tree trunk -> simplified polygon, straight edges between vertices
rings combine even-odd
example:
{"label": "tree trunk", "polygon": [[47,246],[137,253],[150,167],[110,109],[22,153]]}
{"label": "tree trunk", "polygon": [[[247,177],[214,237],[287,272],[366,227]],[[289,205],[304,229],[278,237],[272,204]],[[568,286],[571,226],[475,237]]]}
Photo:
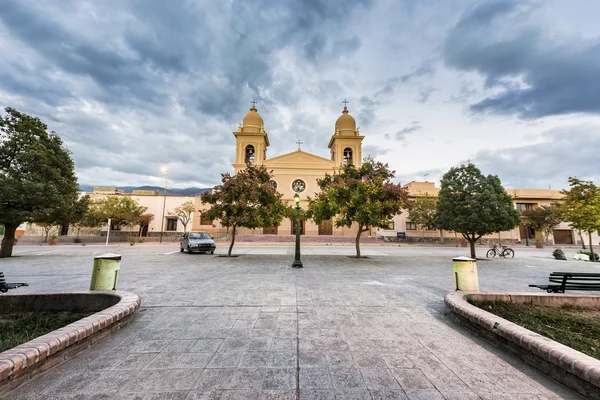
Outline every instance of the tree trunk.
{"label": "tree trunk", "polygon": [[463,237],[469,242],[470,246],[470,248],[471,258],[476,259],[476,257],[475,244],[478,239],[479,238],[472,237],[468,235],[463,234]]}
{"label": "tree trunk", "polygon": [[443,229],[440,229],[440,243],[443,244],[444,242],[444,236]]}
{"label": "tree trunk", "polygon": [[578,230],[578,232],[581,242],[583,251],[584,250],[586,250],[586,248],[583,237],[582,236],[581,230]]}
{"label": "tree trunk", "polygon": [[3,239],[0,248],[0,258],[11,257],[13,248],[13,243],[15,238],[15,234],[17,229],[20,224],[12,225],[14,224],[5,224],[5,230]]}
{"label": "tree trunk", "polygon": [[359,258],[361,257],[360,250],[360,239],[362,231],[362,226],[359,225],[358,233],[357,234],[355,240],[356,253],[356,257]]}
{"label": "tree trunk", "polygon": [[589,231],[588,234],[589,234],[589,238],[590,254],[590,260],[593,262],[597,261],[595,259],[595,258],[593,250],[592,241],[592,231]]}
{"label": "tree trunk", "polygon": [[232,249],[234,245],[235,241],[236,231],[236,227],[235,224],[232,228],[232,238],[231,243],[229,247],[228,253],[228,257],[231,257]]}

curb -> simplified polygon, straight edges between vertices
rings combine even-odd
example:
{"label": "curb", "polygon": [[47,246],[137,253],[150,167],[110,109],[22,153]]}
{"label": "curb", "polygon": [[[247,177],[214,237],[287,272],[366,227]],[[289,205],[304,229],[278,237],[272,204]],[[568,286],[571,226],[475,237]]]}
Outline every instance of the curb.
{"label": "curb", "polygon": [[517,356],[533,367],[541,371],[587,398],[594,399],[600,399],[600,361],[564,345],[554,341],[468,303],[467,298],[476,296],[478,300],[503,301],[518,303],[541,303],[545,302],[564,303],[575,301],[583,302],[587,299],[598,304],[599,296],[560,295],[546,294],[504,293],[452,292],[445,296],[445,304],[449,309],[453,320],[473,333],[487,340],[493,344]]}
{"label": "curb", "polygon": [[98,295],[116,297],[119,301],[114,305],[93,314],[80,320],[1,353],[0,354],[0,396],[27,382],[37,375],[67,360],[123,327],[132,321],[141,304],[141,297],[132,293],[120,291],[95,291],[89,292],[30,293],[14,295],[2,295],[14,297],[30,297],[82,295],[91,296]]}

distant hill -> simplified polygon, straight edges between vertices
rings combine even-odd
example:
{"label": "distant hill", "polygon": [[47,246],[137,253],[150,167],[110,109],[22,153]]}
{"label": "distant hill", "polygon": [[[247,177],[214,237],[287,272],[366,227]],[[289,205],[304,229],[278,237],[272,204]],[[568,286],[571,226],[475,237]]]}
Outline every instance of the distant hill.
{"label": "distant hill", "polygon": [[[202,188],[192,187],[183,189],[175,188],[169,188],[167,191],[168,194],[173,195],[185,195],[189,196],[200,195],[203,193],[211,190],[211,188]],[[155,186],[116,186],[116,189],[123,191],[125,193],[131,193],[135,190],[153,190],[159,192],[160,194],[164,193],[164,188]],[[94,187],[114,187],[107,185],[79,185],[80,191],[87,192],[93,192]]]}

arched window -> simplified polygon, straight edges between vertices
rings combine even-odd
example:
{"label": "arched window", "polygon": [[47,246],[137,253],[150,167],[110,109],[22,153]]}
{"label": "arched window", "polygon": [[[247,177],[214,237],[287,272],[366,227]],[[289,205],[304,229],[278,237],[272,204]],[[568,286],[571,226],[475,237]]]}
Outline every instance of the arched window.
{"label": "arched window", "polygon": [[255,150],[253,145],[247,145],[245,151],[245,163],[250,164],[254,164],[255,158]]}
{"label": "arched window", "polygon": [[352,149],[348,148],[345,148],[343,154],[343,161],[344,165],[351,165],[353,162],[352,158],[353,154],[352,153]]}

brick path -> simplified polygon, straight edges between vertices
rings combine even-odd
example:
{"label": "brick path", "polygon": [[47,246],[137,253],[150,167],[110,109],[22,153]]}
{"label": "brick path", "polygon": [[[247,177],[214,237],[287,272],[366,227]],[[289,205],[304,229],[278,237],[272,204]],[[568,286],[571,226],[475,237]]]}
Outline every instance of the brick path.
{"label": "brick path", "polygon": [[[281,254],[247,254],[233,260],[204,255],[166,254],[125,248],[119,288],[142,294],[142,312],[133,324],[71,360],[4,397],[8,399],[395,399],[578,399],[577,395],[451,323],[446,314],[442,298],[452,286],[448,255],[457,249],[384,249],[392,254],[358,260],[342,255],[304,256],[305,270],[289,269],[293,253],[291,246]],[[85,289],[89,281],[90,256],[50,254],[46,257],[18,257],[7,261],[2,268],[14,280],[26,279],[32,285],[24,290],[49,289]],[[529,290],[525,284],[545,280],[553,262],[530,256],[521,259],[480,262],[482,290]],[[319,249],[324,252],[340,249]]]}

